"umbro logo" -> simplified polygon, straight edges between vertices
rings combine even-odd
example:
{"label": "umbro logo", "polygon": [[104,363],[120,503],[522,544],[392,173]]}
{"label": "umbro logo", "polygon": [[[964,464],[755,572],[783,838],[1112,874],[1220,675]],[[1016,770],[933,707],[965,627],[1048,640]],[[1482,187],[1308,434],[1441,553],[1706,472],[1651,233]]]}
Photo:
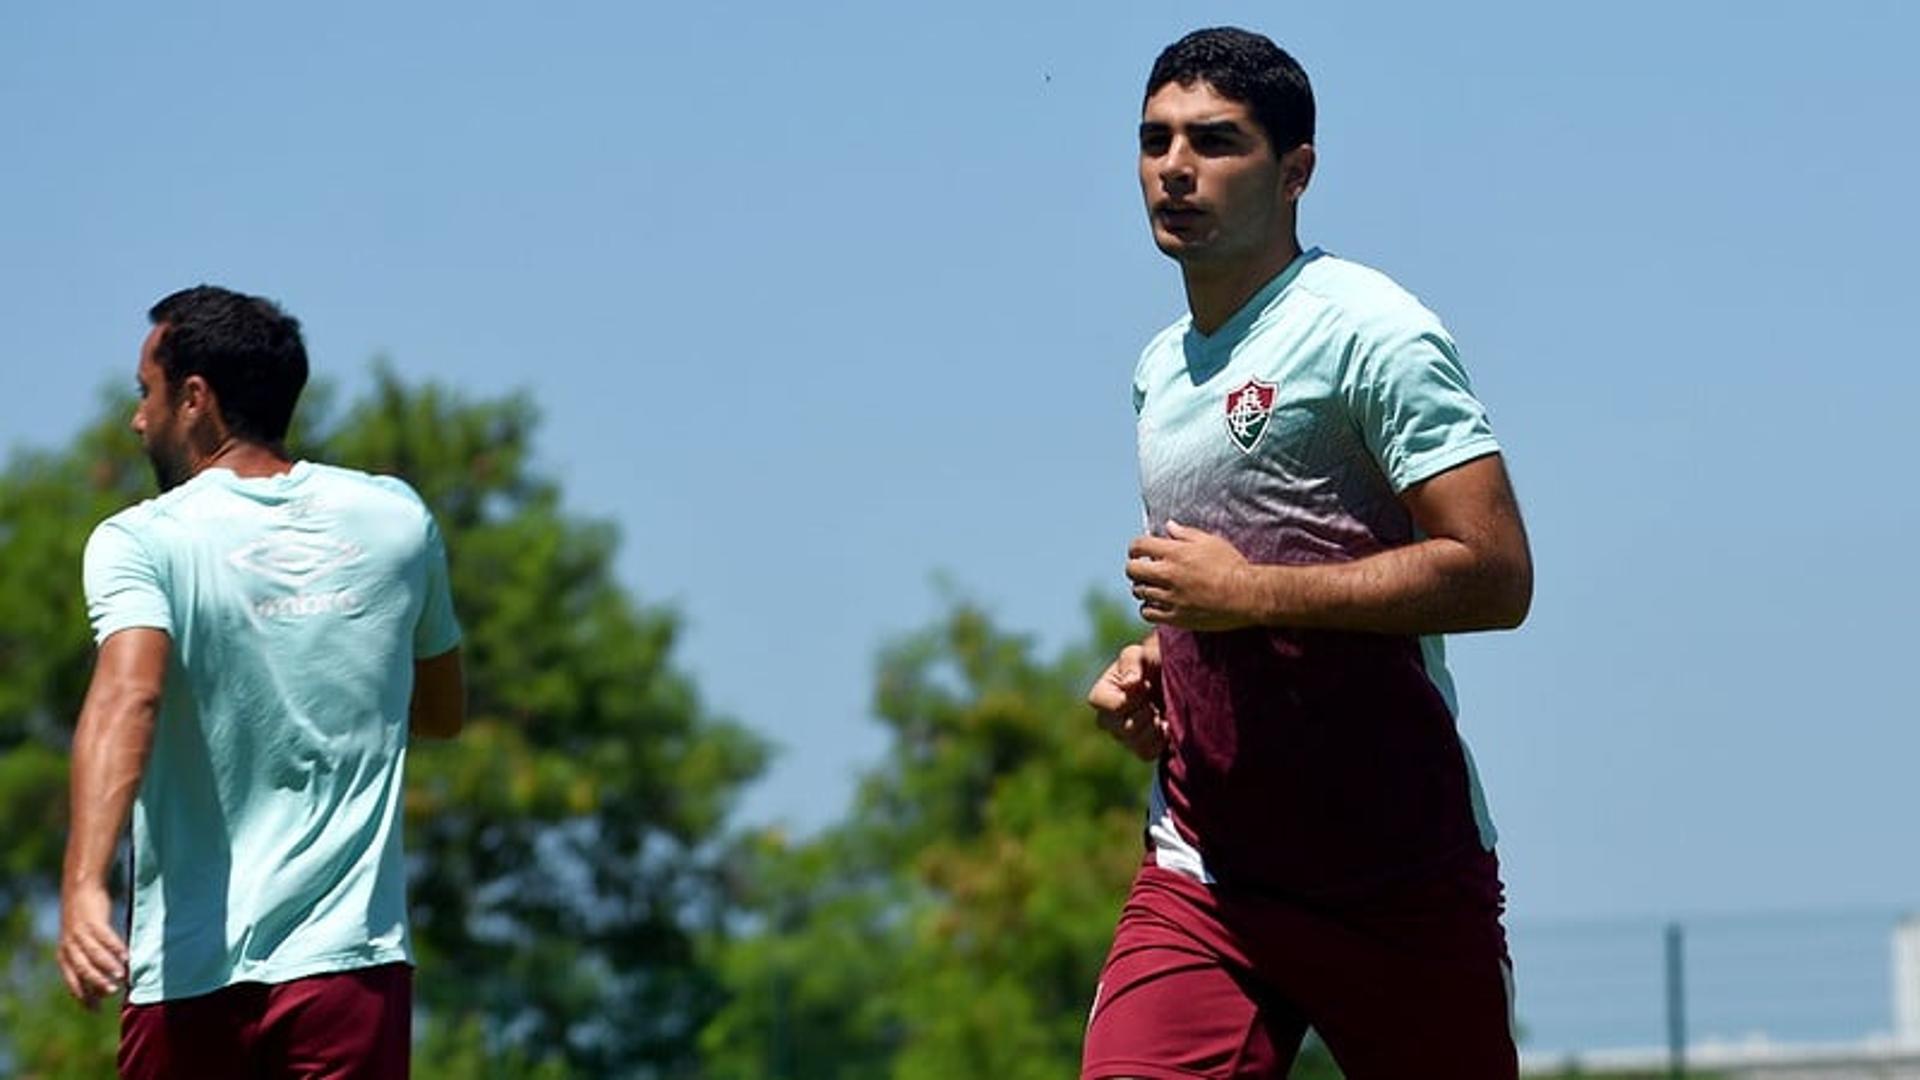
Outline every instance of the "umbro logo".
{"label": "umbro logo", "polygon": [[1228,434],[1243,453],[1251,453],[1258,444],[1268,425],[1277,392],[1277,385],[1251,378],[1227,394],[1225,412]]}
{"label": "umbro logo", "polygon": [[290,588],[298,589],[361,557],[363,551],[358,545],[338,540],[276,533],[268,535],[229,554],[228,562],[237,568],[269,579]]}

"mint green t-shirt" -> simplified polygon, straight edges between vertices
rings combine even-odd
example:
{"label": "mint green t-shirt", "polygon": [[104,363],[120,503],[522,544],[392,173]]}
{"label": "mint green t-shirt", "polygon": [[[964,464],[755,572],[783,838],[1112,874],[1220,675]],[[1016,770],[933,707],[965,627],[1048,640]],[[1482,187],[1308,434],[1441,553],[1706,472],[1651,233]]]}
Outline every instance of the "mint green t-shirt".
{"label": "mint green t-shirt", "polygon": [[130,1002],[138,1004],[197,996],[242,981],[271,983],[411,959],[401,841],[402,785],[414,660],[444,654],[459,643],[442,542],[431,513],[403,481],[300,461],[286,475],[243,479],[224,469],[208,469],[166,494],[120,512],[96,527],[84,553],[84,588],[97,642],[129,628],[157,628],[171,635],[171,655],[152,751],[134,807]]}

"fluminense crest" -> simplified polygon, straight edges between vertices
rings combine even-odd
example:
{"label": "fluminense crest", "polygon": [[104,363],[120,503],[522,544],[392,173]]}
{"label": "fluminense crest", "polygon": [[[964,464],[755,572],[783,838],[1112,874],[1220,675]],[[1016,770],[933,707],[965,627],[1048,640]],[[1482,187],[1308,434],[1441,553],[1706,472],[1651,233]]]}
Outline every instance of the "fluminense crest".
{"label": "fluminense crest", "polygon": [[1244,383],[1228,393],[1225,404],[1227,429],[1231,438],[1243,453],[1251,453],[1258,444],[1268,425],[1275,399],[1277,386],[1251,377]]}

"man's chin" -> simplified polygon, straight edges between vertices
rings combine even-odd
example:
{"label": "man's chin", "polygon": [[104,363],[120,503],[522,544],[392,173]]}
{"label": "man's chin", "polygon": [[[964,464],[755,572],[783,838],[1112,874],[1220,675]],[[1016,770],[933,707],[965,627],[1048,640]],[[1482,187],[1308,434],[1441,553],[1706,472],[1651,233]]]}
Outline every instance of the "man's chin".
{"label": "man's chin", "polygon": [[1164,255],[1182,263],[1207,263],[1216,253],[1216,248],[1210,241],[1211,237],[1185,237],[1155,230],[1154,235],[1155,244]]}
{"label": "man's chin", "polygon": [[1162,254],[1177,261],[1184,261],[1194,255],[1194,245],[1177,237],[1171,237],[1156,232],[1154,236],[1155,244]]}

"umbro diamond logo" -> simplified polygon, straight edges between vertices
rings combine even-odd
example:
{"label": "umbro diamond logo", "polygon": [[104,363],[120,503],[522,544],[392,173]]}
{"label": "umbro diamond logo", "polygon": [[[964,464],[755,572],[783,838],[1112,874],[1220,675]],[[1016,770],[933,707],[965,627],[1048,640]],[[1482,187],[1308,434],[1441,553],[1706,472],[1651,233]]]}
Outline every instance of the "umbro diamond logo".
{"label": "umbro diamond logo", "polygon": [[231,552],[227,560],[235,567],[269,579],[291,588],[302,588],[317,579],[359,558],[364,553],[358,545],[339,540],[275,533]]}

